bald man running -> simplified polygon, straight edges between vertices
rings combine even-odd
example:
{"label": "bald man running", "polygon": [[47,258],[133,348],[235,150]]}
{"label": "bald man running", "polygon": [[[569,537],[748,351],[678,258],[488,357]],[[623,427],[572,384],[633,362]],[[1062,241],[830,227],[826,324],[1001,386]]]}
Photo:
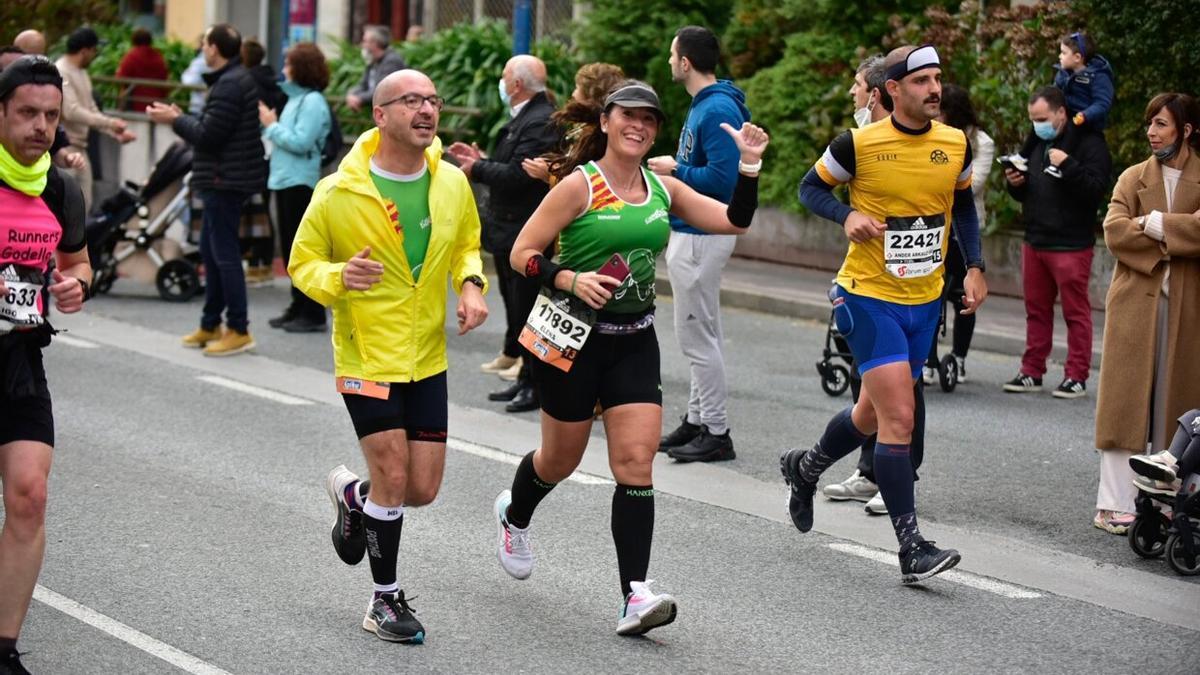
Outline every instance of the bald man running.
{"label": "bald man running", "polygon": [[[544,155],[557,147],[559,140],[557,128],[549,119],[555,108],[546,94],[547,66],[539,59],[530,55],[517,55],[506,63],[499,85],[501,99],[507,104],[511,118],[499,131],[492,154],[485,157],[476,146],[456,142],[448,150],[471,180],[490,187],[488,207],[483,216],[482,244],[498,261],[507,261],[518,233],[548,192],[547,184],[528,175],[522,168],[522,161]],[[528,279],[503,262],[496,269],[507,322],[501,354],[481,368],[486,372],[494,372],[516,383],[489,395],[489,400],[508,401],[506,411],[523,412],[539,409],[539,399],[532,378],[531,361],[517,339],[536,300],[539,289],[537,279]]]}
{"label": "bald man running", "polygon": [[440,489],[444,467],[448,414],[445,329],[448,278],[459,297],[457,312],[459,336],[480,325],[487,317],[479,239],[480,225],[471,189],[461,170],[442,159],[442,145],[436,135],[443,101],[430,78],[413,69],[388,74],[375,89],[372,112],[376,127],[361,135],[335,173],[319,181],[295,237],[288,271],[297,288],[332,311],[336,387],[343,397],[368,467],[370,481],[363,481],[343,465],[332,469],[325,485],[336,512],[332,535],[335,551],[346,564],[357,564],[367,552],[375,588],[361,627],[390,642],[422,643],[426,633],[397,583],[397,559],[405,508],[430,504]]}

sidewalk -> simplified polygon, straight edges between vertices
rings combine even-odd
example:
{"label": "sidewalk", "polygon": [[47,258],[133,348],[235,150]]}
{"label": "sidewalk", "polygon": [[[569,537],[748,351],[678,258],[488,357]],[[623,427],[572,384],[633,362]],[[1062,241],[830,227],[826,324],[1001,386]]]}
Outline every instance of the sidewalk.
{"label": "sidewalk", "polygon": [[[830,319],[830,306],[827,295],[835,272],[811,269],[734,257],[726,265],[722,281],[722,306],[742,308],[783,316],[826,322]],[[1018,356],[1025,350],[1025,316],[1023,300],[1017,298],[990,295],[979,313],[971,348]],[[1056,312],[1054,345],[1051,358],[1059,362],[1066,360],[1066,328],[1059,308]],[[1093,309],[1093,369],[1099,368],[1105,313]],[[672,295],[664,263],[659,263],[657,291],[662,296]],[[941,347],[944,354],[949,347]]]}

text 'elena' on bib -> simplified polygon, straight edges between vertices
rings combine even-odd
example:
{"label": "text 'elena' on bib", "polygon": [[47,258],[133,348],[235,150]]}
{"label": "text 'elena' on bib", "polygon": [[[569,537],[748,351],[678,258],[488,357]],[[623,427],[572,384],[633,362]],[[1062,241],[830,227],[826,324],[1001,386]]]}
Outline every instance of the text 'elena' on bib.
{"label": "text 'elena' on bib", "polygon": [[941,214],[936,215],[886,218],[887,229],[884,234],[884,263],[888,273],[897,278],[925,277],[943,265],[943,239],[945,235],[945,217]]}
{"label": "text 'elena' on bib", "polygon": [[538,297],[519,337],[519,342],[540,360],[565,372],[569,371],[591,332],[594,312],[579,300],[572,301],[573,296],[563,295],[553,301],[543,292]]}
{"label": "text 'elena' on bib", "polygon": [[7,289],[0,296],[0,333],[6,333],[15,328],[29,328],[39,326],[44,322],[41,293],[44,278],[41,272],[35,269],[16,265],[9,265],[0,271],[0,278]]}

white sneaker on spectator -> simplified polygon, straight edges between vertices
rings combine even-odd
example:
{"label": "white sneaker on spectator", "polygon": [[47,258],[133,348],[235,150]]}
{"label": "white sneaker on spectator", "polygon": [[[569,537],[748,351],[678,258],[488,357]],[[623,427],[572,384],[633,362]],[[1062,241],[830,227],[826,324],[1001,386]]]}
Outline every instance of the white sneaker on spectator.
{"label": "white sneaker on spectator", "polygon": [[962,384],[968,382],[965,367],[965,357],[961,357],[957,355],[953,355],[957,365],[957,383]]}
{"label": "white sneaker on spectator", "polygon": [[881,492],[880,490],[872,499],[868,501],[864,507],[864,511],[871,515],[887,515],[888,511]]}
{"label": "white sneaker on spectator", "polygon": [[1133,484],[1140,490],[1145,492],[1169,496],[1174,496],[1179,492],[1182,486],[1182,481],[1176,478],[1173,482],[1155,480],[1146,476],[1136,475],[1132,480]]}
{"label": "white sneaker on spectator", "polygon": [[822,490],[823,495],[831,500],[840,501],[853,500],[867,502],[878,493],[878,485],[862,476],[861,472],[856,470],[850,477],[840,483],[827,485]]}
{"label": "white sneaker on spectator", "polygon": [[925,385],[934,385],[938,380],[938,375],[937,370],[928,366],[922,366],[922,378]]}
{"label": "white sneaker on spectator", "polygon": [[1159,481],[1174,481],[1177,477],[1177,460],[1168,450],[1149,455],[1132,455],[1129,460],[1130,467],[1137,474]]}

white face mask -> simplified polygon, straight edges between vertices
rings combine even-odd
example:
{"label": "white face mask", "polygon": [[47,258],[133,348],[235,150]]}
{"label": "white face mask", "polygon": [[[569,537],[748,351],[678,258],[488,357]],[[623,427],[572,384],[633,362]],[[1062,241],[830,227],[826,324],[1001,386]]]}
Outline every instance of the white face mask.
{"label": "white face mask", "polygon": [[875,103],[873,91],[865,107],[860,108],[855,111],[853,116],[857,127],[861,128],[867,125],[871,122],[871,115]]}
{"label": "white face mask", "polygon": [[371,63],[373,59],[371,52],[365,47],[361,49],[361,53],[362,57],[367,63]]}

